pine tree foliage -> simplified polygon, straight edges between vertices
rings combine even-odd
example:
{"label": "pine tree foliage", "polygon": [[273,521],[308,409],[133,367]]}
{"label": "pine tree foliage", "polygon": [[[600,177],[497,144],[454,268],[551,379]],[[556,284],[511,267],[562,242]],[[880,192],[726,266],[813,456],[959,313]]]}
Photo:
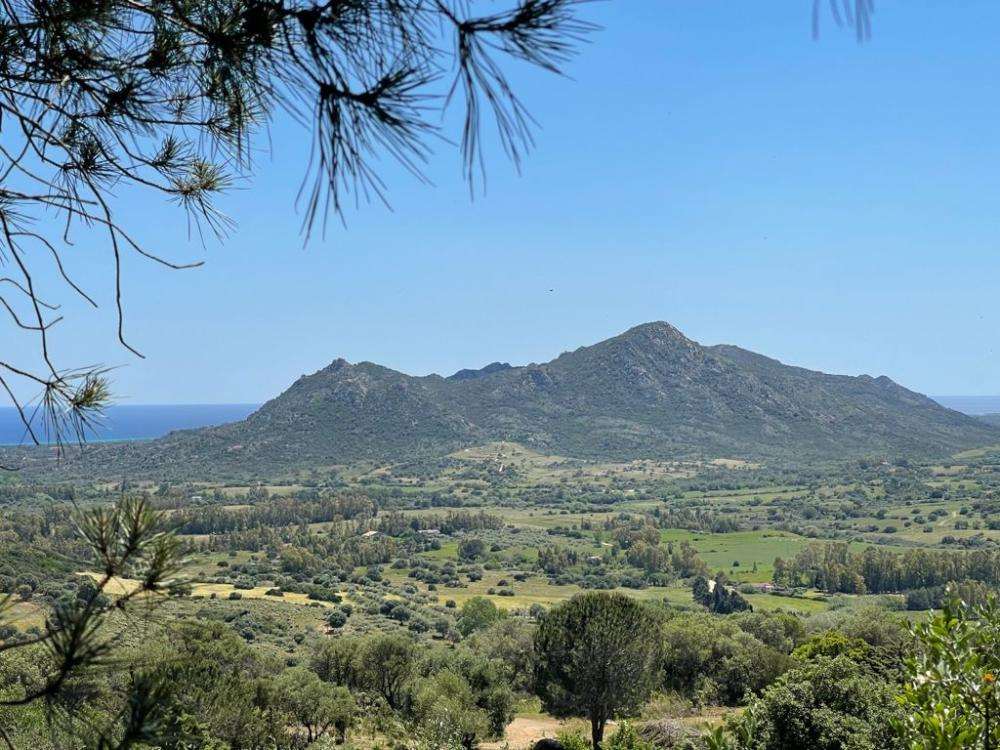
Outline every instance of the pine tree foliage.
{"label": "pine tree foliage", "polygon": [[[59,699],[75,678],[118,667],[121,640],[126,630],[115,623],[131,623],[134,612],[146,611],[176,583],[181,561],[180,541],[166,530],[161,514],[152,509],[146,500],[126,497],[113,507],[100,506],[78,512],[76,520],[77,531],[86,542],[99,573],[87,595],[61,602],[56,606],[37,635],[0,642],[0,660],[17,651],[26,651],[45,670],[41,682],[0,697],[0,745],[15,748],[3,727],[6,720],[14,718],[16,710],[35,705],[44,705],[49,722],[70,725],[72,735],[93,737],[89,744],[97,750],[126,749],[141,743],[154,746],[162,728],[161,701],[163,686],[146,674],[133,671],[126,679],[121,712],[106,726],[79,726],[71,713],[61,709]],[[9,595],[0,602],[0,625],[13,602]],[[139,583],[125,592],[121,590],[119,580],[126,577]]]}

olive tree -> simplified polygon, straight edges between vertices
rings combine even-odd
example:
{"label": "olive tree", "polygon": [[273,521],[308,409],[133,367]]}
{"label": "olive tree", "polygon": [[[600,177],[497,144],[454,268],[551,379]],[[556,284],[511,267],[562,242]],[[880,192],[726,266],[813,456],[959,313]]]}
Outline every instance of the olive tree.
{"label": "olive tree", "polygon": [[349,691],[344,686],[334,686],[322,681],[315,673],[304,667],[294,667],[286,670],[277,678],[275,686],[278,692],[278,700],[293,722],[304,730],[307,742],[311,743],[334,731],[338,742],[345,742],[347,731],[353,722],[356,705]]}
{"label": "olive tree", "polygon": [[360,680],[363,687],[382,697],[391,709],[398,710],[404,707],[412,681],[416,673],[416,652],[413,640],[407,636],[395,634],[379,634],[366,641],[360,646],[357,658]]}

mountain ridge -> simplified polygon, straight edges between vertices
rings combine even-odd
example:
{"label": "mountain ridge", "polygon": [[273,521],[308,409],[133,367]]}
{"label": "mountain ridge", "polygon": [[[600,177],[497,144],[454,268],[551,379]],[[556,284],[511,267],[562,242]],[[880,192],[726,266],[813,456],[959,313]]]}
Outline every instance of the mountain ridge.
{"label": "mountain ridge", "polygon": [[496,440],[519,442],[555,454],[591,458],[722,456],[761,457],[794,456],[819,458],[908,453],[943,455],[1000,440],[1000,429],[944,407],[886,377],[834,375],[792,366],[733,345],[702,346],[663,321],[638,325],[614,337],[561,354],[549,362],[514,367],[498,361],[478,370],[461,370],[451,376],[411,376],[371,362],[350,363],[340,357],[311,375],[305,375],[242,421],[214,427],[181,431],[141,444],[88,446],[71,464],[98,475],[114,467],[143,476],[167,475],[179,466],[215,467],[228,472],[289,472],[298,468],[335,465],[365,460],[395,460],[438,455]]}

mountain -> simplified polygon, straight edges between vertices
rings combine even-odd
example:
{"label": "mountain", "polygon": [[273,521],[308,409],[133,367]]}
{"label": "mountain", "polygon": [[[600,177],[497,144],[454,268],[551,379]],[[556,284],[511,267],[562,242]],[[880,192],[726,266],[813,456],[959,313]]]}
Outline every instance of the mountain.
{"label": "mountain", "polygon": [[977,419],[990,425],[1000,428],[1000,413],[991,413],[989,414],[977,415]]}
{"label": "mountain", "polygon": [[468,369],[462,369],[447,378],[453,380],[466,380],[479,378],[488,375],[510,369],[513,367],[508,363],[494,362],[478,370]]}
{"label": "mountain", "polygon": [[701,346],[665,322],[637,326],[616,337],[563,354],[548,363],[513,367],[498,362],[479,370],[463,370],[447,378],[436,375],[414,377],[367,362],[352,364],[340,358],[312,375],[305,376],[243,421],[216,427],[176,432],[157,440],[140,443],[90,446],[66,467],[95,475],[171,476],[216,473],[272,476],[299,468],[347,463],[367,459],[389,460],[438,455],[499,439],[518,442],[555,454],[596,458],[711,456],[827,458],[882,454],[947,454],[968,447],[1000,442],[1000,428],[948,409],[883,377],[830,375],[792,366],[734,346]]}

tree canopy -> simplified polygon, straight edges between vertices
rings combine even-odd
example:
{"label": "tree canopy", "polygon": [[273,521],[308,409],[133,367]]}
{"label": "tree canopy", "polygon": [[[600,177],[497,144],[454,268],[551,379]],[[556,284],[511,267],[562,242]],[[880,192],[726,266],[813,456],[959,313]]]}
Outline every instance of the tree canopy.
{"label": "tree canopy", "polygon": [[590,720],[594,748],[600,746],[606,722],[614,718],[637,712],[653,690],[661,664],[660,617],[652,610],[624,594],[594,592],[579,595],[551,610],[543,619],[536,634],[536,687],[546,710],[557,716],[584,716]]}

